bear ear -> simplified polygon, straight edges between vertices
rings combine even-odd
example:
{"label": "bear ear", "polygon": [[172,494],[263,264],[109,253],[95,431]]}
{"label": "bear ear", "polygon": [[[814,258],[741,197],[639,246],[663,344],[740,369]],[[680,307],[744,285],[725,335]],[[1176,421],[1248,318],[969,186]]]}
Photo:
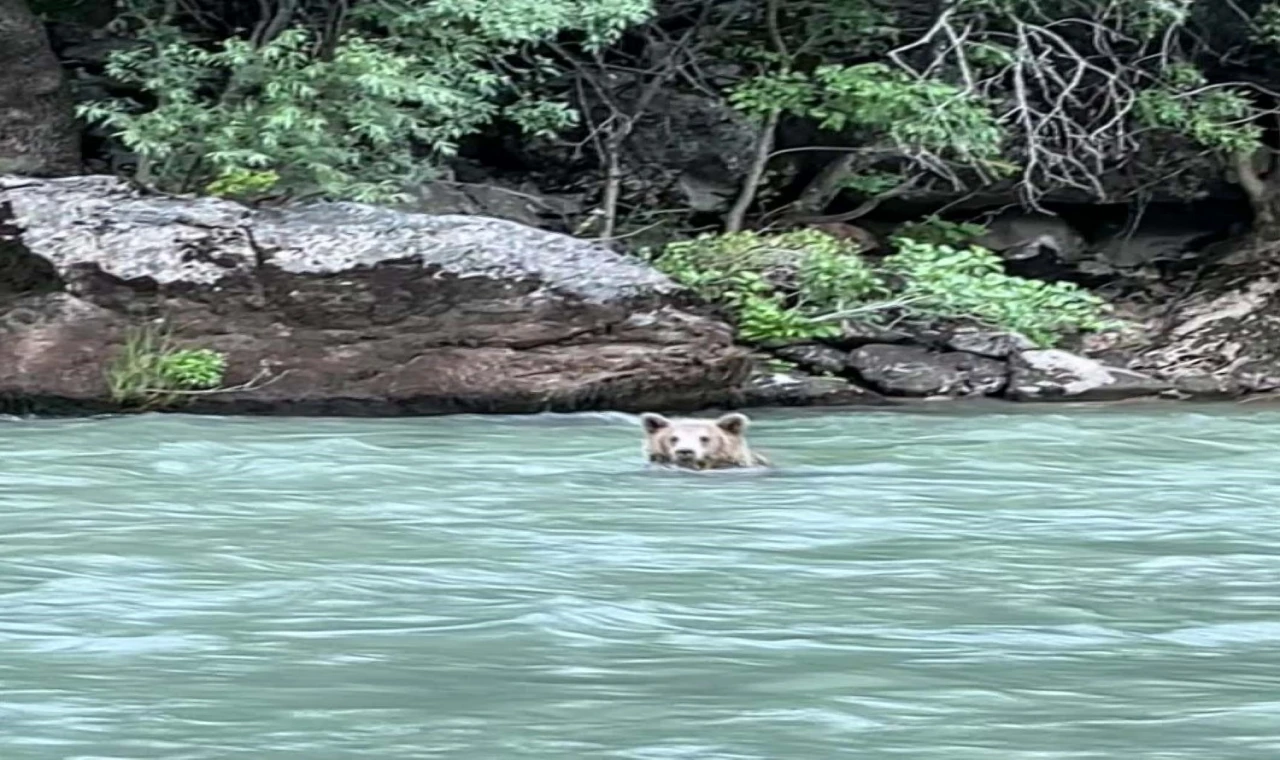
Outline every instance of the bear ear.
{"label": "bear ear", "polygon": [[652,413],[645,413],[640,416],[641,422],[645,432],[651,434],[670,426],[670,420],[660,414]]}
{"label": "bear ear", "polygon": [[739,413],[730,413],[720,417],[714,422],[717,426],[726,432],[732,435],[741,435],[747,427],[749,423],[749,419],[745,414]]}

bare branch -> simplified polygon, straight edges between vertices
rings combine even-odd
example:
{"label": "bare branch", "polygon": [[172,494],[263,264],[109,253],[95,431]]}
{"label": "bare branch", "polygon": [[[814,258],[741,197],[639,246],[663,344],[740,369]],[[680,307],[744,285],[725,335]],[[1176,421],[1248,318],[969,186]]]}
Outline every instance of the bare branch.
{"label": "bare branch", "polygon": [[882,203],[893,198],[904,195],[916,186],[922,180],[922,175],[914,175],[892,189],[876,195],[849,211],[836,214],[820,216],[798,216],[785,218],[785,222],[793,224],[825,224],[847,222],[863,217],[875,210]]}
{"label": "bare branch", "polygon": [[[1133,27],[1132,5],[1115,0],[1088,5],[1087,13],[1060,18],[1031,0],[1019,14],[965,13],[950,3],[918,37],[892,51],[888,57],[904,71],[919,79],[941,79],[961,88],[964,97],[993,104],[1010,138],[1009,153],[1021,167],[1016,186],[1023,202],[1035,208],[1049,191],[1075,190],[1096,200],[1107,200],[1110,193],[1103,180],[1123,172],[1139,158],[1150,131],[1134,118],[1146,90],[1164,85],[1162,78],[1171,66],[1187,59],[1185,21],[1174,20],[1152,39],[1139,39],[1123,30]],[[959,179],[947,160],[917,147],[908,153],[917,164],[943,176]],[[1252,83],[1230,81],[1176,93],[1186,103],[1219,89],[1263,91]],[[980,165],[966,167],[983,185],[990,181]],[[993,45],[1003,49],[1007,60],[993,64]],[[1242,120],[1241,125],[1257,117],[1255,112]],[[1199,149],[1187,143],[1192,158]]]}
{"label": "bare branch", "polygon": [[752,161],[733,205],[725,217],[725,232],[732,233],[741,231],[745,224],[745,217],[758,192],[767,168],[769,158],[772,152],[778,123],[781,115],[781,110],[775,108],[768,115],[761,127]]}

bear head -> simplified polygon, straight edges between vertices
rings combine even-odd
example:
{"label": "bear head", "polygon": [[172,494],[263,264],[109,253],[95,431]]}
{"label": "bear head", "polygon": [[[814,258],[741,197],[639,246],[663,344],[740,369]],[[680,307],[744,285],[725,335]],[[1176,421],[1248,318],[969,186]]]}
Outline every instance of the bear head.
{"label": "bear head", "polygon": [[644,413],[640,418],[645,434],[645,452],[651,462],[669,464],[692,469],[705,469],[730,466],[749,466],[752,461],[746,444],[745,433],[749,420],[745,414],[730,413],[713,420],[684,418],[671,419],[655,413]]}

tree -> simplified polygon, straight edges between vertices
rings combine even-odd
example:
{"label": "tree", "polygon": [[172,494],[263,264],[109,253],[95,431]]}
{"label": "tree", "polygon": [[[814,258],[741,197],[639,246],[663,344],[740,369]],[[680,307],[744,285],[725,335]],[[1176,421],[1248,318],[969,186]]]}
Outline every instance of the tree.
{"label": "tree", "polygon": [[232,25],[219,22],[219,2],[168,3],[139,0],[116,24],[143,44],[111,56],[107,73],[147,97],[83,104],[80,112],[92,121],[104,123],[140,158],[138,180],[160,188],[249,198],[269,194],[292,197],[317,196],[381,202],[401,199],[407,187],[426,178],[456,151],[460,142],[498,120],[513,122],[527,134],[548,134],[573,123],[574,115],[563,103],[528,97],[528,85],[540,78],[539,61],[522,68],[520,52],[567,35],[585,47],[602,47],[650,12],[648,0],[397,0],[348,8],[345,2],[261,4],[261,14]]}
{"label": "tree", "polygon": [[80,170],[79,132],[75,120],[67,84],[43,26],[24,0],[0,0],[0,76],[0,172],[40,176],[74,174]]}
{"label": "tree", "polygon": [[[1057,202],[1139,203],[1154,196],[1190,198],[1227,172],[1254,203],[1261,226],[1280,218],[1280,170],[1259,171],[1280,102],[1275,50],[1280,39],[1280,0],[561,0],[261,0],[122,0],[116,27],[142,44],[114,56],[108,72],[134,96],[82,106],[82,114],[109,127],[140,158],[138,179],[161,188],[245,197],[319,195],[377,201],[391,199],[487,136],[511,134],[496,125],[519,125],[544,166],[594,158],[601,169],[595,195],[610,238],[693,170],[673,164],[669,177],[648,181],[637,146],[659,139],[682,140],[662,104],[674,92],[727,103],[759,124],[757,144],[732,156],[746,177],[723,225],[729,230],[850,220],[894,196],[919,193],[938,199],[980,193],[1035,206]],[[862,197],[853,210],[832,214],[846,193]]]}

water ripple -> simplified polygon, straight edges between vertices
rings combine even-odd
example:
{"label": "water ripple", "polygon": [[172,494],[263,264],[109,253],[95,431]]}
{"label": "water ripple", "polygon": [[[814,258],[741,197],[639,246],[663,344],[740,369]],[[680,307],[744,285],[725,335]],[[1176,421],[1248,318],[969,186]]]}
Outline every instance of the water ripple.
{"label": "water ripple", "polygon": [[68,421],[0,420],[0,741],[8,760],[173,760],[622,759],[1115,760],[1270,760],[1280,756],[1280,511],[1280,452],[1273,444],[1280,414],[1258,408],[1021,408],[978,415],[942,406],[913,412],[762,414],[752,436],[782,466],[766,473],[671,473],[641,467],[635,418],[617,414],[407,420],[275,420],[145,416]]}

